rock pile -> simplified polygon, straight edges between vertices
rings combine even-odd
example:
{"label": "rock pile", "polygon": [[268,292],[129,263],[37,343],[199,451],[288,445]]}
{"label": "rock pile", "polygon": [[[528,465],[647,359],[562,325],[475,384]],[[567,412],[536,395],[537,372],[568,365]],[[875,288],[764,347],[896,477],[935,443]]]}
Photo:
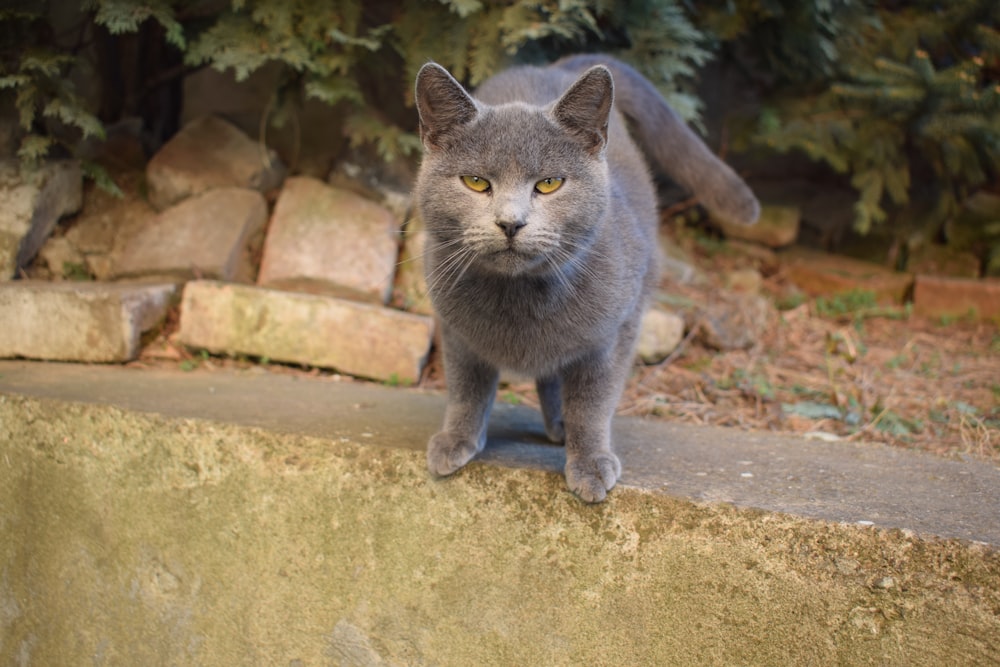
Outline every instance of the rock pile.
{"label": "rock pile", "polygon": [[[287,175],[277,157],[232,125],[216,117],[205,117],[190,123],[147,162],[145,173],[145,201],[131,193],[124,201],[105,201],[93,211],[85,207],[65,235],[51,236],[60,217],[80,211],[82,203],[81,172],[73,162],[53,164],[25,181],[13,163],[0,170],[0,190],[6,218],[0,221],[0,322],[0,356],[91,362],[124,362],[139,355],[142,340],[162,325],[169,308],[179,303],[178,343],[214,353],[252,356],[319,367],[386,382],[412,383],[418,381],[432,345],[433,321],[423,278],[422,258],[424,236],[418,219],[404,225],[405,208],[393,199],[388,206],[312,177]],[[684,333],[678,316],[659,311],[651,318],[656,324],[644,338],[642,358],[655,361],[666,356]],[[72,276],[75,268],[98,281],[24,279],[24,269],[39,251],[56,277]],[[94,190],[94,199],[109,197]]]}

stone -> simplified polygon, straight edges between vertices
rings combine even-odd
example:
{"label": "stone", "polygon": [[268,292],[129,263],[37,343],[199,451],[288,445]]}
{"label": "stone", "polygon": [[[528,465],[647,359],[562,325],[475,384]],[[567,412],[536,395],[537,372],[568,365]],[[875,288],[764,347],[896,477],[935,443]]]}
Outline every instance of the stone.
{"label": "stone", "polygon": [[636,351],[637,356],[644,364],[656,364],[661,362],[669,356],[677,347],[683,338],[685,324],[683,318],[671,312],[656,308],[651,308],[643,315]]}
{"label": "stone", "polygon": [[117,197],[97,187],[90,187],[85,192],[82,209],[67,230],[65,236],[72,246],[83,255],[88,270],[97,280],[110,280],[118,257],[136,233],[158,214],[139,193],[145,174],[141,171],[134,171],[116,173],[115,179],[125,196]]}
{"label": "stone", "polygon": [[228,187],[211,190],[190,198],[150,219],[129,241],[116,261],[113,271],[114,278],[153,276],[167,276],[180,279],[213,278],[250,282],[249,256],[254,240],[259,237],[267,221],[267,205],[260,192],[242,188]]}
{"label": "stone", "polygon": [[773,325],[776,319],[775,307],[764,297],[755,294],[721,293],[712,302],[699,309],[698,314],[701,340],[709,347],[724,351],[731,350],[749,349],[758,343],[769,327]]}
{"label": "stone", "polygon": [[417,168],[417,160],[400,155],[391,161],[386,161],[370,143],[357,147],[348,147],[346,151],[339,156],[327,180],[331,186],[351,190],[367,198],[378,202],[387,208],[400,220],[406,219],[411,209],[411,195]]}
{"label": "stone", "polygon": [[830,296],[852,291],[869,291],[874,293],[878,304],[903,304],[913,285],[913,275],[906,272],[896,272],[880,265],[851,258],[800,248],[794,248],[780,255],[782,266],[789,280],[810,296]]}
{"label": "stone", "polygon": [[433,333],[432,318],[373,305],[344,300],[329,296],[290,292],[210,281],[192,281],[185,286],[182,300],[179,341],[186,345],[219,353],[266,357],[272,360],[334,369],[343,373],[388,382],[407,384],[418,382],[429,352]]}
{"label": "stone", "polygon": [[972,279],[936,276],[918,275],[915,282],[913,306],[915,314],[932,317],[956,317],[971,316],[981,319],[992,319],[1000,321],[1000,279]]}
{"label": "stone", "polygon": [[285,175],[285,169],[275,153],[249,137],[233,125],[215,116],[204,116],[186,125],[150,159],[146,171],[149,201],[158,210],[163,210],[187,198],[212,189],[233,186],[258,190],[263,193],[279,187]]}
{"label": "stone", "polygon": [[82,204],[82,174],[79,164],[74,161],[57,161],[48,163],[36,170],[29,172],[22,171],[18,161],[0,161],[0,201],[4,202],[0,209],[0,281],[10,280],[33,259],[52,232],[60,217],[78,211]]}
{"label": "stone", "polygon": [[391,292],[397,258],[400,232],[398,221],[387,209],[352,192],[330,186],[312,177],[294,177],[288,179],[277,201],[264,247],[258,283],[263,287],[323,294],[382,304],[387,302]]}
{"label": "stone", "polygon": [[751,294],[759,293],[763,284],[763,278],[760,272],[752,268],[745,268],[731,271],[726,274],[725,279],[727,289],[736,292]]}
{"label": "stone", "polygon": [[397,266],[393,300],[394,305],[408,311],[428,315],[433,314],[433,306],[431,302],[426,281],[424,255],[426,245],[427,233],[419,216],[414,215],[408,222],[404,231],[404,242]]}
{"label": "stone", "polygon": [[86,267],[85,258],[69,241],[65,236],[49,237],[39,252],[40,259],[44,261],[53,275],[62,278],[78,273]]}
{"label": "stone", "polygon": [[801,212],[798,207],[781,205],[762,205],[759,220],[754,225],[744,225],[720,221],[714,221],[727,238],[755,242],[773,248],[779,248],[793,244],[798,235],[801,217]]}
{"label": "stone", "polygon": [[0,319],[4,324],[0,329],[0,357],[23,357],[35,359],[87,362],[124,362],[134,359],[139,353],[142,333],[153,328],[164,318],[176,289],[173,284],[146,284],[75,282],[14,281],[0,285]]}

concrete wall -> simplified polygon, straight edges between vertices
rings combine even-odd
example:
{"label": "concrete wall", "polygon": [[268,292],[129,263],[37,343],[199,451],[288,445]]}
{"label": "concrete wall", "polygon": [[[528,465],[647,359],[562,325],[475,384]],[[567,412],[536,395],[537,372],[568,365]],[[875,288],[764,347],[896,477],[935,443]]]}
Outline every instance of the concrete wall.
{"label": "concrete wall", "polygon": [[450,480],[429,479],[420,453],[355,442],[273,434],[261,430],[0,394],[0,665],[372,665],[995,664],[1000,661],[1000,559],[994,551],[955,542],[927,542],[907,534],[805,521],[779,515],[689,503],[622,487],[603,505],[584,506],[567,493],[560,475],[474,465]]}

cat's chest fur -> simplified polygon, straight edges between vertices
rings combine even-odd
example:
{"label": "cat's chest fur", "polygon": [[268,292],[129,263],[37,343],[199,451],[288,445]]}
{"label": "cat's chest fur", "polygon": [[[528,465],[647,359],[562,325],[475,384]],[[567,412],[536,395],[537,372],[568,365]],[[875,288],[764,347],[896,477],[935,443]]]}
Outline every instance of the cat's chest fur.
{"label": "cat's chest fur", "polygon": [[594,259],[586,266],[578,269],[564,268],[564,275],[548,274],[534,277],[472,274],[465,276],[447,289],[438,290],[434,296],[435,309],[450,334],[459,336],[468,348],[493,365],[535,377],[551,374],[560,367],[582,356],[607,349],[621,327],[641,306],[640,300],[652,269],[649,252],[635,252],[629,262],[609,262],[606,258]]}

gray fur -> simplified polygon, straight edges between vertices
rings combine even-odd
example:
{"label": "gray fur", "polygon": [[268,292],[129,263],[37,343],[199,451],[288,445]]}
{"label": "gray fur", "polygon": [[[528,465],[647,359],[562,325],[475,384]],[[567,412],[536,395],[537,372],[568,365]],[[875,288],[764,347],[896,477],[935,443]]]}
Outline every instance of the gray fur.
{"label": "gray fur", "polygon": [[[416,187],[416,200],[428,232],[427,277],[432,301],[441,322],[448,396],[443,429],[428,441],[429,471],[445,476],[461,468],[483,448],[500,369],[508,369],[536,378],[546,431],[551,440],[565,443],[567,486],[583,500],[598,503],[615,484],[622,469],[611,447],[611,421],[629,372],[643,308],[657,281],[655,193],[645,159],[628,133],[622,113],[632,122],[638,137],[656,164],[689,189],[717,216],[748,223],[757,219],[758,203],[744,183],[691,133],[644,78],[627,66],[611,59],[582,56],[563,60],[547,68],[524,67],[507,70],[484,83],[472,98],[440,65],[425,64],[416,80],[416,100],[425,152]],[[559,190],[543,195],[533,188],[539,180],[556,177],[565,179]],[[461,176],[477,176],[490,182],[489,192],[475,192],[463,183]]]}

